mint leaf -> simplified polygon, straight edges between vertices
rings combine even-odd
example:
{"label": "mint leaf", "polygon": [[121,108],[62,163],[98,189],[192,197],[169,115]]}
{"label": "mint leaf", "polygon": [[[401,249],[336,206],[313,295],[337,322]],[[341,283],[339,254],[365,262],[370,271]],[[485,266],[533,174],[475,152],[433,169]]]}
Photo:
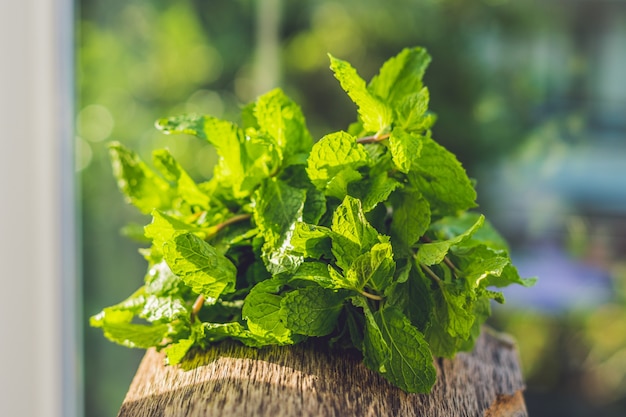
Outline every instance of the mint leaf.
{"label": "mint leaf", "polygon": [[[434,234],[437,239],[442,240],[449,239],[464,232],[477,222],[481,214],[473,212],[465,212],[457,216],[451,216],[442,218],[432,223],[429,229]],[[508,244],[489,222],[485,218],[483,225],[473,233],[470,239],[466,240],[463,244],[464,248],[477,245],[484,245],[495,251],[509,252]]]}
{"label": "mint leaf", "polygon": [[362,145],[356,143],[356,138],[344,132],[338,132],[324,137],[314,145],[308,158],[307,171],[309,178],[316,188],[328,195],[341,199],[347,194],[347,185],[363,178],[357,170],[370,164],[369,156],[365,151]]}
{"label": "mint leaf", "polygon": [[273,138],[280,149],[282,149],[285,155],[301,153],[308,153],[312,145],[312,139],[307,129],[304,117],[299,107],[291,100],[279,89],[275,89],[258,98],[255,104],[253,112],[260,130],[266,132]]}
{"label": "mint leaf", "polygon": [[331,63],[330,67],[339,81],[342,87],[358,107],[358,111],[364,127],[366,131],[381,133],[385,131],[390,127],[392,120],[392,111],[388,106],[374,95],[369,92],[364,81],[350,64],[345,61],[335,58],[329,55]]}
{"label": "mint leaf", "polygon": [[372,80],[368,88],[375,95],[391,105],[396,106],[407,96],[415,93],[421,90],[423,85],[422,80],[424,73],[431,59],[425,49],[421,48],[406,48],[397,55],[384,63],[379,72]]}
{"label": "mint leaf", "polygon": [[407,173],[411,170],[411,168],[419,164],[419,159],[421,154],[422,144],[422,139],[419,135],[407,133],[406,131],[394,128],[389,139],[389,146],[395,166],[402,172]]}
{"label": "mint leaf", "polygon": [[521,278],[518,272],[516,267],[509,263],[509,264],[504,267],[502,272],[500,276],[488,276],[485,282],[485,286],[504,287],[513,284],[517,284],[526,287],[531,287],[535,285],[537,281],[537,277],[525,278]]}
{"label": "mint leaf", "polygon": [[288,292],[281,301],[281,308],[285,315],[285,325],[294,333],[309,336],[325,336],[332,332],[337,325],[337,321],[343,305],[345,298],[344,294],[327,289],[315,285],[301,288]]}
{"label": "mint leaf", "polygon": [[[368,212],[372,210],[380,203],[386,201],[391,193],[398,188],[402,186],[400,182],[388,176],[387,172],[384,172],[377,175],[371,175],[369,180],[358,182],[359,190],[358,194],[362,201],[362,207],[365,212]],[[350,195],[355,195],[354,189],[349,189]]]}
{"label": "mint leaf", "polygon": [[420,192],[414,189],[407,188],[396,193],[391,197],[394,204],[394,209],[391,222],[391,238],[398,251],[408,252],[409,248],[413,247],[426,232],[430,223],[430,205]]}
{"label": "mint leaf", "polygon": [[407,317],[398,309],[394,307],[388,307],[372,313],[365,303],[363,307],[366,318],[366,324],[363,344],[364,360],[366,365],[371,369],[379,372],[393,384],[410,393],[429,393],[436,379],[436,371],[433,364],[432,355],[423,334],[412,325]]}
{"label": "mint leaf", "polygon": [[401,127],[404,131],[410,132],[421,133],[427,131],[432,127],[436,120],[436,116],[432,113],[428,111],[428,106],[430,97],[428,89],[424,87],[419,92],[408,95],[403,99],[397,108],[397,126]]}
{"label": "mint leaf", "polygon": [[275,140],[257,133],[246,136],[242,130],[235,124],[208,116],[179,116],[158,121],[157,126],[165,133],[182,133],[191,134],[208,141],[215,147],[219,156],[218,163],[214,170],[214,177],[211,181],[218,181],[223,188],[230,188],[234,198],[241,198],[249,195],[258,184],[265,178],[269,177],[278,167],[281,161],[282,157]]}
{"label": "mint leaf", "polygon": [[193,179],[187,173],[167,150],[157,150],[153,152],[153,161],[156,167],[166,179],[172,183],[179,197],[185,202],[191,206],[196,206],[204,209],[208,208],[209,197],[201,191]]}
{"label": "mint leaf", "polygon": [[428,137],[423,137],[421,153],[415,169],[408,173],[410,183],[426,197],[431,207],[431,211],[441,216],[453,214],[476,206],[476,193],[465,171],[454,155]]}
{"label": "mint leaf", "polygon": [[185,294],[187,288],[179,277],[173,273],[165,261],[161,261],[149,267],[145,280],[144,290],[146,294],[163,295],[178,295],[176,294],[187,295]]}
{"label": "mint leaf", "polygon": [[[93,327],[102,328],[104,334],[109,340],[127,347],[136,348],[148,348],[154,346],[161,346],[164,340],[168,337],[182,330],[184,325],[181,321],[151,323],[143,324],[134,323],[133,320],[146,310],[146,298],[143,287],[121,303],[104,309],[96,315],[90,318],[90,325]],[[177,318],[180,314],[170,314],[169,318]],[[144,314],[147,318],[151,318],[149,314]],[[160,320],[163,315],[159,315]]]}
{"label": "mint leaf", "polygon": [[226,323],[203,323],[203,331],[206,339],[211,342],[216,342],[228,338],[234,339],[246,345],[247,346],[260,348],[274,343],[273,339],[260,336],[247,329],[239,322],[230,322]]}
{"label": "mint leaf", "polygon": [[423,244],[419,247],[416,258],[420,263],[427,265],[434,265],[442,262],[452,246],[458,245],[472,236],[472,234],[482,226],[484,222],[484,216],[481,215],[473,225],[467,230],[459,235],[447,240]]}
{"label": "mint leaf", "polygon": [[177,365],[183,360],[187,353],[190,349],[196,342],[196,338],[189,338],[187,339],[181,339],[176,342],[171,344],[164,349],[166,356],[166,360],[167,364],[172,365]]}
{"label": "mint leaf", "polygon": [[156,124],[157,128],[167,134],[188,134],[196,136],[207,141],[213,145],[216,149],[220,158],[218,165],[215,169],[215,175],[223,177],[240,177],[244,175],[243,168],[241,162],[242,156],[241,145],[244,141],[244,134],[242,130],[233,123],[208,116],[184,115],[159,120]]}
{"label": "mint leaf", "polygon": [[406,265],[401,268],[400,273],[395,284],[389,287],[386,292],[389,304],[394,305],[402,310],[410,320],[413,325],[421,331],[425,329],[429,323],[431,318],[431,313],[434,307],[434,302],[430,283],[419,268],[410,260]]}
{"label": "mint leaf", "polygon": [[328,267],[328,264],[324,262],[303,262],[298,268],[293,275],[291,279],[292,282],[304,281],[313,282],[323,288],[332,289],[336,289],[341,288],[341,286],[337,286],[335,281],[331,278]]}
{"label": "mint leaf", "polygon": [[144,325],[121,321],[117,320],[116,314],[109,314],[99,323],[91,320],[90,325],[94,327],[102,327],[105,336],[110,340],[124,346],[132,348],[141,348],[146,349],[154,346],[158,346],[164,338],[168,336],[171,325],[167,323],[152,325]]}
{"label": "mint leaf", "polygon": [[163,256],[171,270],[187,284],[195,293],[204,295],[208,300],[215,300],[223,294],[235,291],[236,267],[223,255],[218,253],[212,246],[193,234],[187,233],[176,237],[172,240],[164,243]]}
{"label": "mint leaf", "polygon": [[273,344],[283,345],[295,343],[299,338],[292,335],[291,330],[285,325],[286,319],[286,312],[281,307],[283,295],[279,294],[287,279],[276,276],[274,278],[259,283],[252,288],[244,301],[242,316],[246,321],[249,329],[255,335],[272,341]]}
{"label": "mint leaf", "polygon": [[175,296],[169,295],[165,296],[147,295],[143,309],[138,316],[153,323],[160,322],[167,322],[184,317],[188,317],[189,311],[183,300],[180,296]]}
{"label": "mint leaf", "polygon": [[292,251],[306,258],[320,259],[324,256],[330,256],[331,252],[331,237],[333,234],[331,230],[322,226],[317,226],[299,222],[295,224],[294,234],[291,239]]}
{"label": "mint leaf", "polygon": [[462,345],[470,338],[473,326],[476,319],[473,313],[473,300],[464,293],[461,285],[440,282],[438,291],[433,292],[434,307],[431,318],[431,323],[427,328],[425,335],[433,352],[436,356],[447,357],[453,357],[456,352],[460,350]]}
{"label": "mint leaf", "polygon": [[111,158],[114,176],[116,177],[118,186],[126,197],[128,202],[134,205],[144,214],[148,214],[154,209],[165,209],[170,207],[172,202],[173,194],[168,183],[156,174],[139,158],[137,154],[116,142],[109,145],[109,149]]}
{"label": "mint leaf", "polygon": [[255,222],[259,228],[265,241],[263,248],[263,258],[269,272],[275,274],[285,271],[293,272],[302,261],[300,257],[293,255],[291,241],[295,224],[302,219],[306,194],[306,190],[294,188],[279,180],[272,178],[265,181],[253,196],[252,200]]}
{"label": "mint leaf", "polygon": [[146,237],[152,240],[154,246],[160,250],[166,242],[181,234],[190,233],[196,234],[200,237],[206,237],[207,230],[187,223],[165,213],[156,210],[152,212],[153,219],[151,223],[144,228],[145,234]]}
{"label": "mint leaf", "polygon": [[478,246],[464,247],[462,246],[453,250],[456,265],[462,272],[462,274],[472,289],[480,287],[485,287],[495,281],[497,282],[499,277],[501,277],[506,267],[512,262],[506,253],[493,251],[484,245],[476,245]]}
{"label": "mint leaf", "polygon": [[374,244],[370,250],[356,258],[346,273],[346,280],[351,283],[355,289],[361,290],[366,286],[378,292],[383,292],[391,283],[395,270],[396,265],[394,261],[392,248],[389,242]]}
{"label": "mint leaf", "polygon": [[375,244],[379,242],[379,234],[368,222],[362,209],[360,201],[347,195],[341,205],[337,207],[333,216],[331,228],[333,232],[332,239],[332,251],[336,258],[338,264],[343,270],[348,270],[353,261],[360,255],[368,250]]}

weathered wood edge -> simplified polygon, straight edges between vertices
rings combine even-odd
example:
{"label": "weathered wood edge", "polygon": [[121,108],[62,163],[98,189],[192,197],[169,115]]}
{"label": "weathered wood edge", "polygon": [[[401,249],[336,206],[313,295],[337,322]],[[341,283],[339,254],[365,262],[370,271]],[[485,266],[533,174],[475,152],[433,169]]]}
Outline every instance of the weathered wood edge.
{"label": "weathered wood edge", "polygon": [[523,395],[524,385],[515,344],[483,331],[473,352],[458,354],[453,360],[439,359],[435,360],[438,376],[436,385],[429,395],[407,394],[391,385],[379,375],[363,366],[358,352],[331,352],[327,349],[309,345],[274,347],[259,350],[232,343],[222,343],[204,352],[197,352],[181,367],[163,366],[164,355],[150,349],[142,361],[117,417],[284,416],[421,416],[438,417],[450,416],[527,417]]}

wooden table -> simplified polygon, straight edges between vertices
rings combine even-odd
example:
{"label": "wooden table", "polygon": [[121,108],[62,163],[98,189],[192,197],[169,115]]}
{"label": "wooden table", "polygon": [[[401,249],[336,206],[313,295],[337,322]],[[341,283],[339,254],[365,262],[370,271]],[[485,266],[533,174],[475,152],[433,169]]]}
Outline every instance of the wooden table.
{"label": "wooden table", "polygon": [[358,352],[336,352],[314,344],[267,348],[258,350],[233,343],[222,343],[205,352],[197,352],[181,367],[163,366],[164,355],[149,349],[141,363],[120,410],[118,417],[132,417],[269,416],[273,417],[364,416],[378,417],[383,416],[479,416],[520,417],[527,416],[523,395],[524,384],[514,343],[506,338],[484,331],[472,353],[458,354],[454,360],[440,359],[435,360],[438,376],[437,382],[430,395],[406,394],[363,365]]}

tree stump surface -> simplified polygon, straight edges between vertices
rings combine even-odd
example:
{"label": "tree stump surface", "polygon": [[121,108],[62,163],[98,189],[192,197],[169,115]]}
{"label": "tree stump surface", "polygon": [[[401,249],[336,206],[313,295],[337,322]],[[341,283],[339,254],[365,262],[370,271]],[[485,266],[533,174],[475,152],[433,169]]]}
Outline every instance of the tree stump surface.
{"label": "tree stump surface", "polygon": [[472,353],[460,353],[453,359],[436,359],[437,381],[430,395],[407,394],[364,366],[357,351],[334,351],[312,344],[254,349],[234,343],[224,342],[204,351],[194,353],[180,366],[164,366],[164,354],[149,349],[140,365],[117,417],[142,417],[269,416],[273,417],[362,416],[420,416],[437,417],[450,416],[523,417],[528,416],[523,397],[524,384],[514,343],[505,338],[495,336],[483,331]]}

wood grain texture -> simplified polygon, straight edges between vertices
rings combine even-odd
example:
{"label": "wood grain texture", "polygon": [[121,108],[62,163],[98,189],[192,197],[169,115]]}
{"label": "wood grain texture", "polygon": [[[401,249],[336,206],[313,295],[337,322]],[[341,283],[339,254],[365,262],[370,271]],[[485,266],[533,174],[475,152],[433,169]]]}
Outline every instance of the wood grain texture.
{"label": "wood grain texture", "polygon": [[147,351],[117,417],[281,416],[287,417],[348,416],[418,416],[439,417],[450,416],[525,417],[527,413],[522,393],[524,385],[514,344],[483,332],[473,353],[458,354],[454,360],[440,359],[435,360],[438,376],[437,382],[430,395],[407,394],[391,385],[379,375],[365,367],[358,352],[332,352],[321,346],[311,344],[286,347],[274,347],[257,350],[233,343],[222,343],[205,352],[195,352],[181,367],[163,366],[164,355],[152,350]]}

